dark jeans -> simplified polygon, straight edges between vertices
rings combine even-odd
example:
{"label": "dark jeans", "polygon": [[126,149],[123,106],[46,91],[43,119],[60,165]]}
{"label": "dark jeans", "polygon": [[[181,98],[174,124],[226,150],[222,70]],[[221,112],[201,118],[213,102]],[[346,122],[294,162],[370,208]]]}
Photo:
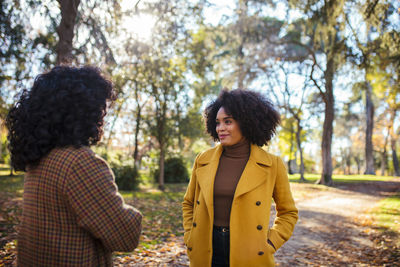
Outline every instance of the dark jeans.
{"label": "dark jeans", "polygon": [[229,228],[214,226],[213,231],[213,248],[212,263],[212,267],[229,267],[230,242],[230,237]]}

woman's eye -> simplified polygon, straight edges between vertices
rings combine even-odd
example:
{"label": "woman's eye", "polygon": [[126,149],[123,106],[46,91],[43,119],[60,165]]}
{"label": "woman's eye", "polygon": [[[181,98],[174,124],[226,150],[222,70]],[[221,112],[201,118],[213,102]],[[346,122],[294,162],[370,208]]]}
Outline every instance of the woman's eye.
{"label": "woman's eye", "polygon": [[231,122],[231,120],[227,120],[226,119],[225,124],[230,124]]}

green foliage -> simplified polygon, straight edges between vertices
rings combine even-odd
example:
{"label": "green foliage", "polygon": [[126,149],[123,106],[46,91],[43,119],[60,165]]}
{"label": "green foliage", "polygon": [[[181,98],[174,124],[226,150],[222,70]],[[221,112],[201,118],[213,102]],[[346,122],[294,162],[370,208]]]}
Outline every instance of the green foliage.
{"label": "green foliage", "polygon": [[[316,164],[315,160],[310,157],[311,156],[306,155],[303,160],[304,160],[304,164],[305,172],[308,173],[313,173],[315,172],[315,168]],[[299,158],[298,156],[297,161],[298,166],[300,166],[300,156]]]}
{"label": "green foliage", "polygon": [[202,139],[198,139],[192,144],[191,149],[196,155],[205,150],[209,148],[210,148],[210,144],[205,141],[207,140]]}
{"label": "green foliage", "polygon": [[296,141],[295,130],[296,130],[295,119],[292,117],[287,118],[283,116],[281,126],[282,128],[279,133],[279,148],[282,156],[288,156],[290,160],[295,158],[295,153],[296,153],[298,149]]}
{"label": "green foliage", "polygon": [[112,169],[114,173],[116,182],[119,190],[135,190],[137,189],[140,182],[140,177],[137,168],[133,166],[129,165],[122,165],[120,166],[113,166]]}
{"label": "green foliage", "polygon": [[94,152],[100,155],[103,159],[107,161],[111,168],[114,174],[116,183],[117,183],[119,190],[136,190],[140,182],[140,177],[139,173],[137,169],[134,165],[133,160],[122,154],[117,152],[110,151],[105,148],[100,146],[97,146],[92,148]]}
{"label": "green foliage", "polygon": [[5,133],[1,131],[1,125],[0,127],[0,163],[6,163],[8,162],[9,154],[7,148],[7,138]]}
{"label": "green foliage", "polygon": [[[165,183],[184,183],[189,181],[189,176],[188,171],[182,158],[178,157],[173,157],[166,160],[165,159],[164,171],[164,175]],[[158,181],[159,173],[160,173],[159,169],[157,169],[154,174],[154,179],[156,183]]]}

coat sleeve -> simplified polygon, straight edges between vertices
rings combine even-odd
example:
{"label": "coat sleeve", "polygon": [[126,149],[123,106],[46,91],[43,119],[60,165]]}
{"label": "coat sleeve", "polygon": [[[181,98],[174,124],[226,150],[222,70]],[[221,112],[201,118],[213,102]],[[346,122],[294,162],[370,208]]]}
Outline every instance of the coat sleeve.
{"label": "coat sleeve", "polygon": [[183,217],[184,239],[184,243],[186,244],[189,232],[190,232],[192,226],[193,220],[193,214],[195,193],[197,181],[196,174],[196,170],[198,166],[198,159],[200,155],[200,154],[196,157],[195,162],[192,171],[191,179],[190,179],[184,198],[182,205]]}
{"label": "coat sleeve", "polygon": [[277,174],[276,181],[273,193],[273,198],[275,202],[276,206],[277,213],[276,218],[272,227],[270,230],[268,238],[274,245],[275,249],[279,249],[290,237],[293,233],[294,227],[298,219],[298,211],[296,207],[291,193],[290,186],[287,174],[286,168],[282,160],[278,157],[276,157],[277,161]]}
{"label": "coat sleeve", "polygon": [[67,183],[67,194],[68,200],[77,217],[77,221],[80,226],[89,232],[96,238],[102,241],[103,245],[111,251],[132,251],[137,247],[141,231],[141,224],[142,216],[140,212],[134,208],[125,204],[122,196],[118,193],[113,174],[106,162],[90,151],[82,151],[72,164]]}

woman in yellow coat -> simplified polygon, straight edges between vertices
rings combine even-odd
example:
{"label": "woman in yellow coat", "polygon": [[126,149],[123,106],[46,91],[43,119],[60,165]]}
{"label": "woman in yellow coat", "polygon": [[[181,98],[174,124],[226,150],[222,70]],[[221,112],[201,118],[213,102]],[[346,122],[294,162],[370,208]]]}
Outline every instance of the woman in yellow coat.
{"label": "woman in yellow coat", "polygon": [[[183,202],[183,214],[184,238],[191,266],[195,267],[220,266],[242,267],[259,266],[274,266],[274,259],[273,255],[291,236],[298,217],[298,211],[295,206],[291,193],[285,166],[280,158],[264,151],[261,146],[267,144],[275,133],[276,128],[280,121],[279,113],[275,110],[272,104],[259,93],[246,90],[234,90],[229,92],[224,90],[215,101],[206,108],[204,114],[206,122],[207,132],[221,144],[199,154],[195,161],[191,178]],[[276,204],[277,216],[271,228],[269,225],[271,204],[273,198]]]}

